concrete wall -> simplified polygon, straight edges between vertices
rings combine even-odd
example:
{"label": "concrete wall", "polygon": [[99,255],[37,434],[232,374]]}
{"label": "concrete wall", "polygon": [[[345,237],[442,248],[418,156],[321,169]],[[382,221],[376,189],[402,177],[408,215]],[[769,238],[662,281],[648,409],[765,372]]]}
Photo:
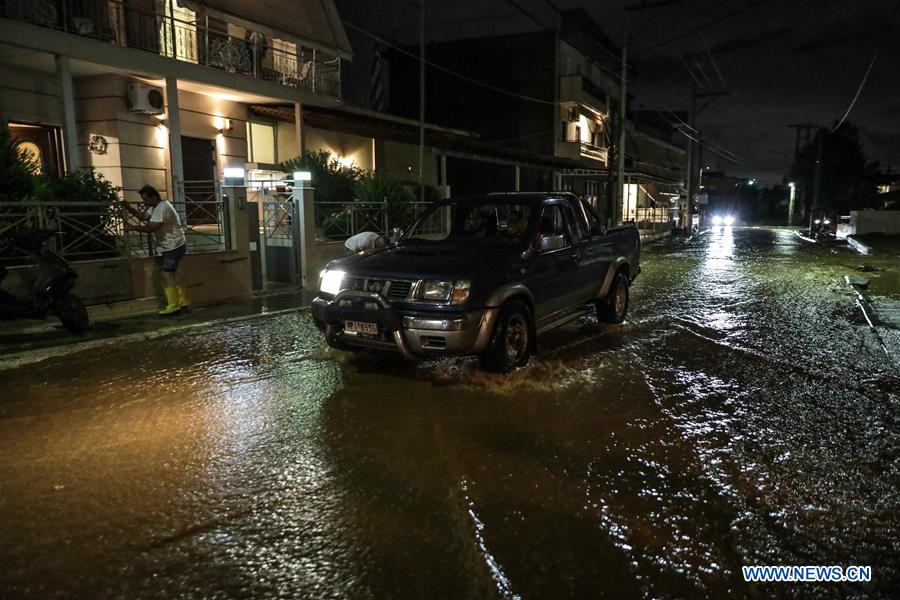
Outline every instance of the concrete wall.
{"label": "concrete wall", "polygon": [[[303,131],[305,137],[304,142],[307,151],[325,150],[332,154],[347,159],[359,168],[368,169],[380,168],[376,160],[372,138],[314,128],[306,126]],[[276,157],[280,163],[295,157],[299,154],[296,147],[295,130],[294,124],[281,121],[276,123]]]}
{"label": "concrete wall", "polygon": [[[418,182],[419,145],[390,141],[376,141],[376,164],[379,170],[383,170],[392,173],[401,180]],[[437,185],[439,181],[438,164],[438,156],[426,147],[424,155],[423,181],[428,185]]]}
{"label": "concrete wall", "polygon": [[0,64],[0,111],[8,120],[17,121],[34,122],[57,126],[61,125],[60,111],[56,79],[54,75],[33,70],[20,69],[7,64]]}
{"label": "concrete wall", "polygon": [[851,211],[851,228],[854,234],[859,235],[869,233],[880,233],[900,235],[900,211],[886,211],[882,210],[876,211]]}

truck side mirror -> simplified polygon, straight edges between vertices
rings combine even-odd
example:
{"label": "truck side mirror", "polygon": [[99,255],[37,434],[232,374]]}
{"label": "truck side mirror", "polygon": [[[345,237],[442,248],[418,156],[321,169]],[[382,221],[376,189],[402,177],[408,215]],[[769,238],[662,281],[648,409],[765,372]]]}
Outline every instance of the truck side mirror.
{"label": "truck side mirror", "polygon": [[557,235],[542,235],[540,238],[539,247],[540,251],[545,252],[560,249],[565,247],[565,236],[561,234]]}

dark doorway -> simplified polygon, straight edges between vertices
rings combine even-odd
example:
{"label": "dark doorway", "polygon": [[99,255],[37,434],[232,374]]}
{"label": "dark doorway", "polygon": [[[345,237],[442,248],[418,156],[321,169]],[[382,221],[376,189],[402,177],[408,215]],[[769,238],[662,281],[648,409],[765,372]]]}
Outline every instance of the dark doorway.
{"label": "dark doorway", "polygon": [[216,195],[216,179],[215,144],[213,140],[181,136],[181,141],[184,184],[185,206],[185,218],[187,226],[218,224],[218,205]]}
{"label": "dark doorway", "polygon": [[61,144],[61,133],[58,127],[42,125],[17,123],[9,122],[9,130],[17,148],[25,153],[34,160],[41,173],[47,173],[53,175],[61,175],[63,171]]}

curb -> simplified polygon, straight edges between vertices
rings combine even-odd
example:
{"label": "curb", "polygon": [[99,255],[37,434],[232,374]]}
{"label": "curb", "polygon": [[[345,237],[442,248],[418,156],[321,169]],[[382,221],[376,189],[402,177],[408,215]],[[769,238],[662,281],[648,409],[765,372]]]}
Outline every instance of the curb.
{"label": "curb", "polygon": [[857,240],[852,236],[847,236],[846,239],[849,245],[862,255],[869,255],[873,248]]}
{"label": "curb", "polygon": [[146,341],[203,328],[235,322],[280,315],[292,312],[304,312],[311,309],[308,307],[294,307],[267,312],[214,319],[181,325],[168,327],[151,331],[134,333],[93,340],[24,351],[0,359],[0,371],[11,369],[43,361],[49,358],[67,355],[77,352],[137,341]]}

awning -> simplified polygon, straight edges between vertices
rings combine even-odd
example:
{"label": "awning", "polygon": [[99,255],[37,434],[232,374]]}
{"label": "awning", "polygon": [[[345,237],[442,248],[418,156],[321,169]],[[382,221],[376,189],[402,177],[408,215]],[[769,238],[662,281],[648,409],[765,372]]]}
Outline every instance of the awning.
{"label": "awning", "polygon": [[251,2],[244,0],[177,0],[178,4],[199,13],[205,11],[210,16],[221,19],[246,29],[270,35],[277,38],[328,52],[350,61],[354,55],[333,0],[255,0]]}

